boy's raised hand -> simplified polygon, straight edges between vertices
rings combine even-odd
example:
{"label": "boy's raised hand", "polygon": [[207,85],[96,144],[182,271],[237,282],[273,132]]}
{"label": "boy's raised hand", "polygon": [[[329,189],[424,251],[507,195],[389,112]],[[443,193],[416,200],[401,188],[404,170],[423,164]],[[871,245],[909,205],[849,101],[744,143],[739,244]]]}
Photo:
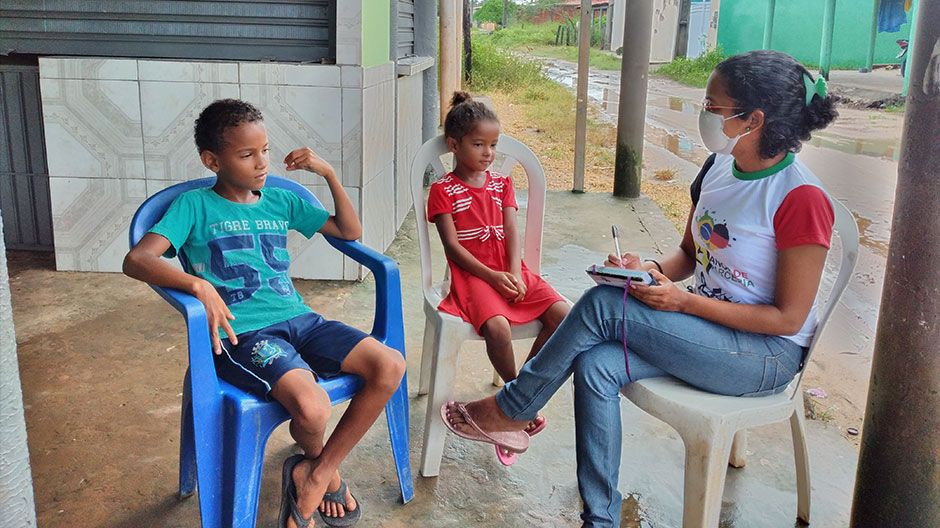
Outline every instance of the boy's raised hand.
{"label": "boy's raised hand", "polygon": [[302,147],[292,151],[285,157],[284,161],[287,171],[291,171],[301,169],[315,173],[325,177],[335,175],[335,171],[331,165],[316,154],[313,150],[308,147]]}
{"label": "boy's raised hand", "polygon": [[237,345],[237,339],[235,333],[230,325],[229,321],[235,319],[228,307],[221,298],[216,290],[211,284],[206,281],[200,281],[194,288],[193,294],[205,307],[212,343],[213,350],[216,355],[222,354],[221,340],[219,330],[220,326],[224,329],[230,341],[233,345]]}

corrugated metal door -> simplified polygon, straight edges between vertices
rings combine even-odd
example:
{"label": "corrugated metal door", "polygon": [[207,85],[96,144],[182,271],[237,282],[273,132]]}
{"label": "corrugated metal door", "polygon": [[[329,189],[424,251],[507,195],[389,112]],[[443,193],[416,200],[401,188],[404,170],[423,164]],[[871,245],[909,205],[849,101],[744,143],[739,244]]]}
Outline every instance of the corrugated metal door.
{"label": "corrugated metal door", "polygon": [[49,178],[47,170],[40,97],[38,65],[18,65],[0,64],[0,210],[3,216],[4,238],[7,249],[53,250],[53,236],[49,189]]}
{"label": "corrugated metal door", "polygon": [[2,52],[11,51],[22,54],[104,56],[147,58],[301,61],[335,61],[336,0],[42,0],[1,0],[0,5],[0,35],[3,41]]}
{"label": "corrugated metal door", "polygon": [[415,5],[414,0],[398,0],[397,51],[397,57],[399,59],[415,55],[414,49],[415,31],[414,17]]}

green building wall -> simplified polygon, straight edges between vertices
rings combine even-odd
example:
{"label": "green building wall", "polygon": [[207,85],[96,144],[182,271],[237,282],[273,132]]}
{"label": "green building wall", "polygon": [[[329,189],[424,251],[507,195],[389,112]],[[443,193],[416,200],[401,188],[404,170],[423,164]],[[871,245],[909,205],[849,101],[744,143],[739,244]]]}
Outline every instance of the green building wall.
{"label": "green building wall", "polygon": [[362,32],[362,66],[366,68],[390,61],[390,32],[391,22],[390,18],[391,8],[390,0],[362,0],[361,14],[362,18],[361,24]]}
{"label": "green building wall", "polygon": [[[805,64],[818,65],[822,31],[822,23],[825,0],[783,0],[776,3],[772,44],[772,49],[786,52]],[[838,69],[858,69],[866,65],[874,0],[837,0],[832,53],[832,67]],[[761,48],[767,0],[721,0],[717,41],[726,54],[730,55]],[[895,58],[899,50],[895,40],[908,38],[910,31],[909,20],[895,33],[877,33],[874,64],[891,64],[899,62]]]}

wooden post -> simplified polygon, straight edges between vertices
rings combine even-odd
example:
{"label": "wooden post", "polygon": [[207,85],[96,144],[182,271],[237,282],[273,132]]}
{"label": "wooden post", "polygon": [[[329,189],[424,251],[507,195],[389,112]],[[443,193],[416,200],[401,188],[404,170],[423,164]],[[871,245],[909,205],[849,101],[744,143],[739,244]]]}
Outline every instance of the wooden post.
{"label": "wooden post", "polygon": [[591,38],[591,18],[593,13],[591,0],[581,0],[581,13],[579,29],[579,54],[576,99],[576,126],[573,192],[579,193],[584,192],[584,183],[587,109],[588,99],[589,57]]}
{"label": "wooden post", "polygon": [[440,26],[440,121],[441,125],[449,109],[449,103],[458,86],[457,49],[457,30],[456,26],[457,18],[456,0],[440,0],[439,22]]}

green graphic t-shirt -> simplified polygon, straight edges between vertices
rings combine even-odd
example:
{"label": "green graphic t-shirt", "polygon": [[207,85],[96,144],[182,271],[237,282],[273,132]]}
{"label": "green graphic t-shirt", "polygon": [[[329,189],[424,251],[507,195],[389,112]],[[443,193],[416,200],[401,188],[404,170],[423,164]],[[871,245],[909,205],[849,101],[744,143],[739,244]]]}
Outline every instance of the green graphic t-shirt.
{"label": "green graphic t-shirt", "polygon": [[287,249],[287,231],[292,228],[310,239],[325,223],[330,214],[286,189],[268,187],[261,190],[259,201],[249,204],[230,202],[208,187],[184,192],[173,202],[163,217],[150,231],[168,238],[171,247],[164,256],[171,258],[181,252],[188,263],[189,272],[212,283],[236,319],[230,322],[236,334],[260,329],[292,318],[310,311],[294,288],[288,274],[290,259]]}

